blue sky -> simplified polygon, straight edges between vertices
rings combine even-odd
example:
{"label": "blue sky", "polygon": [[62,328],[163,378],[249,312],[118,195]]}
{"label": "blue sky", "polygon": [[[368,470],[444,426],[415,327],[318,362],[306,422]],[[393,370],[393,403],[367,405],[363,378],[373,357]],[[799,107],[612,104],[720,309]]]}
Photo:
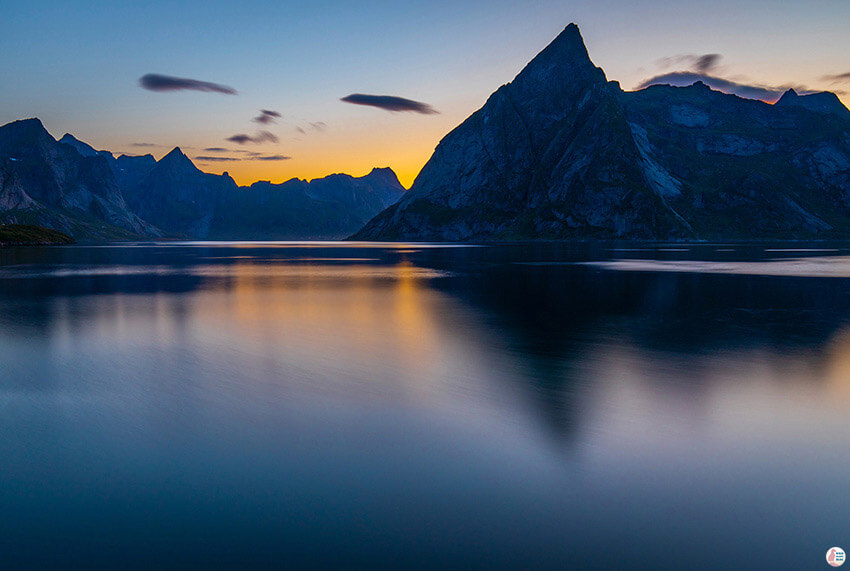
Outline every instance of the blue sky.
{"label": "blue sky", "polygon": [[[152,152],[157,158],[178,144],[191,156],[203,155],[205,146],[292,156],[284,162],[234,161],[201,166],[211,172],[231,171],[241,184],[258,179],[284,180],[296,176],[309,178],[343,170],[359,176],[374,166],[392,166],[408,185],[442,136],[482,104],[499,85],[507,82],[571,21],[579,24],[593,60],[627,89],[684,63],[663,65],[662,60],[688,54],[721,54],[712,73],[743,83],[850,91],[850,82],[827,81],[826,76],[850,73],[850,2],[843,0],[796,2],[753,0],[694,2],[600,0],[567,2],[548,1],[312,2],[72,2],[4,0],[0,28],[0,123],[38,115],[56,138],[68,130],[96,147],[131,153]],[[149,72],[226,84],[238,90],[238,96],[191,91],[153,92],[139,88],[138,79]],[[395,113],[338,101],[351,93],[396,95],[431,104],[440,114]],[[279,111],[283,118],[267,127],[280,140],[241,148],[224,140],[235,133],[254,133],[258,126],[250,121],[263,108]],[[309,127],[311,123],[324,123],[324,130]]]}

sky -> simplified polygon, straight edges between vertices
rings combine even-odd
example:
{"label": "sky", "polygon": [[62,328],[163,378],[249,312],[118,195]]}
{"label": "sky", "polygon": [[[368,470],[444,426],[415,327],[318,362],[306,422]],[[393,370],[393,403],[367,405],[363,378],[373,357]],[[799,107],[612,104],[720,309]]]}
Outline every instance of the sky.
{"label": "sky", "polygon": [[[411,184],[441,138],[483,104],[500,85],[508,82],[570,22],[578,23],[594,63],[626,89],[635,89],[652,79],[678,72],[703,75],[736,85],[767,90],[747,93],[771,93],[786,88],[835,91],[847,105],[850,95],[850,0],[719,0],[707,1],[633,0],[496,0],[233,2],[160,0],[67,2],[52,0],[4,0],[0,28],[0,123],[37,116],[56,139],[69,132],[98,149],[129,154],[153,154],[158,159],[177,145],[205,172],[228,172],[243,186],[260,179],[281,182],[294,177],[311,179],[342,171],[360,177],[375,167],[393,167],[405,187]],[[361,96],[391,96],[379,100]]]}

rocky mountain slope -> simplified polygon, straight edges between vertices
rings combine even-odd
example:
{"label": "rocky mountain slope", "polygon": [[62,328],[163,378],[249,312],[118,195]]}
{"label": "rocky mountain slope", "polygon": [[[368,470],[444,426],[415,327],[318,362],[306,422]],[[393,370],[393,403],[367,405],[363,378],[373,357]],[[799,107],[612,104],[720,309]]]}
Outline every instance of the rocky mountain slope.
{"label": "rocky mountain slope", "polygon": [[398,203],[377,215],[353,239],[468,240],[588,238],[680,239],[709,238],[805,238],[850,237],[850,114],[832,93],[799,96],[790,91],[775,106],[716,92],[701,84],[685,88],[656,86],[635,92],[624,92],[590,61],[578,28],[572,23],[510,83],[498,89],[483,106],[442,140],[410,190]]}
{"label": "rocky mountain slope", "polygon": [[97,155],[83,156],[76,150],[55,140],[45,129],[38,118],[12,122],[0,128],[0,222],[39,225],[75,236],[110,239],[160,235],[159,230],[132,213],[127,205],[105,158]]}

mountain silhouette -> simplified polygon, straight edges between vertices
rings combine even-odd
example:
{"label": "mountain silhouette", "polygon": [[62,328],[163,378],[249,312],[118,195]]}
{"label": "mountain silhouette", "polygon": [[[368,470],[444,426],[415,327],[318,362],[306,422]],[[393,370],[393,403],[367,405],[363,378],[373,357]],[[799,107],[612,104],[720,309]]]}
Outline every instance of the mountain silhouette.
{"label": "mountain silhouette", "polygon": [[352,238],[367,240],[491,240],[580,238],[691,239],[821,238],[850,236],[850,113],[832,93],[797,96],[791,91],[775,105],[716,92],[699,82],[685,89],[662,85],[626,93],[591,62],[577,25],[571,24],[509,83],[497,89],[482,107],[442,139],[410,190],[399,202],[379,214]]}
{"label": "mountain silhouette", "polygon": [[339,173],[310,181],[295,179],[282,184],[256,183],[250,187],[239,187],[227,173],[219,175],[201,172],[178,146],[156,162],[152,155],[115,157],[110,151],[99,150],[67,133],[57,142],[37,119],[29,119],[0,126],[0,223],[34,224],[63,231],[78,239],[96,240],[170,237],[232,239],[340,239],[354,232],[373,216],[399,199],[406,191],[390,168],[376,169],[360,179]]}

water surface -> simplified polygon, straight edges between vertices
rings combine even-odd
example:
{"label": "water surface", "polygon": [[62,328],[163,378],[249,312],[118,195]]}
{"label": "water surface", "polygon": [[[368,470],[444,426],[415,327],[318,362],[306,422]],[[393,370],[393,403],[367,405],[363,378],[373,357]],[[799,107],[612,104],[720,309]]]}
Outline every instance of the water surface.
{"label": "water surface", "polygon": [[216,568],[276,567],[463,568],[818,568],[829,546],[850,547],[850,251],[846,245],[636,244],[556,244],[481,246],[332,243],[171,243],[3,249],[0,260],[0,567]]}

